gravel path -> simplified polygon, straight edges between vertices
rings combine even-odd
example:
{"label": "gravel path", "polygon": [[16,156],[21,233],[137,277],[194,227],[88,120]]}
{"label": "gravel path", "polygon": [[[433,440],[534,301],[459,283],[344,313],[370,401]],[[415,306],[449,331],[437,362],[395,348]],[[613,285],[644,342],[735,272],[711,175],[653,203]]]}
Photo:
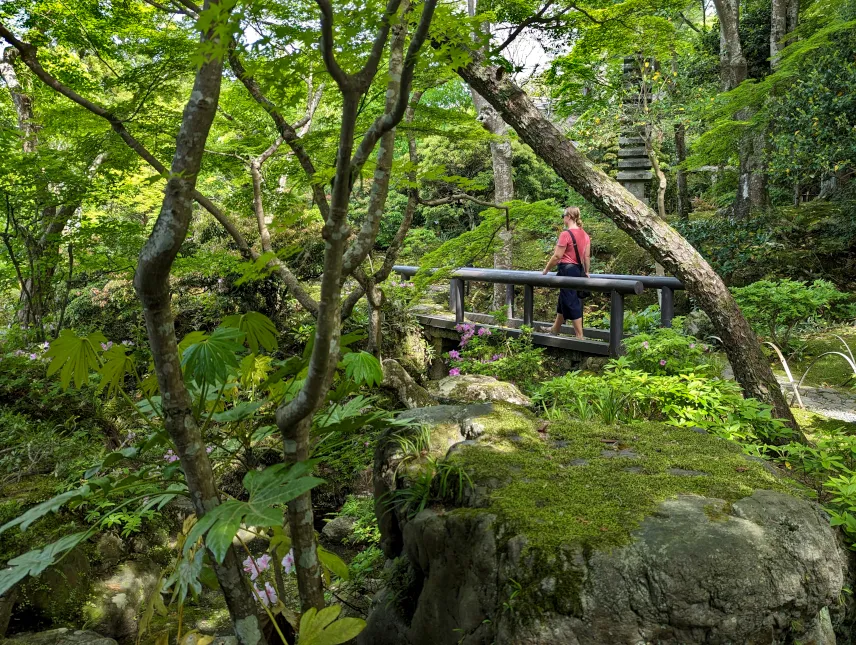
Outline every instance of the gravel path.
{"label": "gravel path", "polygon": [[[804,406],[809,410],[823,415],[829,418],[848,422],[856,423],[856,394],[840,389],[824,387],[812,387],[804,386],[799,389]],[[785,377],[777,376],[784,392],[790,401],[795,405],[793,389],[788,383]]]}

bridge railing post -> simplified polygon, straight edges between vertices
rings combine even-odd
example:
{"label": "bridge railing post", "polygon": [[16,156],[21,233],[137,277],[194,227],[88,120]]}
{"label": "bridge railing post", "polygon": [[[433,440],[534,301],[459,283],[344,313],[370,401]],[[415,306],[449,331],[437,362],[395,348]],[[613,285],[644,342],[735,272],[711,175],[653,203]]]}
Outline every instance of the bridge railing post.
{"label": "bridge railing post", "polygon": [[523,325],[532,327],[534,318],[534,288],[528,285],[524,285],[523,312]]}
{"label": "bridge railing post", "polygon": [[506,314],[508,318],[514,318],[514,304],[515,288],[513,284],[506,284],[506,296],[505,298]]}
{"label": "bridge railing post", "polygon": [[452,279],[450,282],[450,298],[452,302],[452,309],[455,315],[455,319],[456,323],[464,323],[464,317],[465,308],[464,303],[464,280],[460,279]]}
{"label": "bridge railing post", "polygon": [[671,327],[674,316],[674,290],[669,287],[661,287],[661,327]]}
{"label": "bridge railing post", "polygon": [[609,355],[612,357],[619,357],[623,352],[624,304],[624,294],[617,291],[613,290],[610,297],[610,316],[609,339]]}

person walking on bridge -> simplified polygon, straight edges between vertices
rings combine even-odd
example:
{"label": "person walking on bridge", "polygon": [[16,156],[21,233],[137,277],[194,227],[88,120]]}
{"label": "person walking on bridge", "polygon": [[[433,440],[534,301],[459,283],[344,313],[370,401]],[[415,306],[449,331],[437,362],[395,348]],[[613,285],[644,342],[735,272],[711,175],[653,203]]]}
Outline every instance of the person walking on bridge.
{"label": "person walking on bridge", "polygon": [[[553,253],[542,272],[545,276],[553,267],[557,265],[557,275],[569,277],[587,277],[590,265],[590,237],[582,228],[580,208],[571,206],[565,209],[563,216],[564,229],[560,234]],[[542,331],[556,335],[560,333],[561,326],[567,321],[571,321],[577,338],[583,339],[583,309],[581,300],[575,289],[561,289],[559,293],[556,318],[551,329]]]}

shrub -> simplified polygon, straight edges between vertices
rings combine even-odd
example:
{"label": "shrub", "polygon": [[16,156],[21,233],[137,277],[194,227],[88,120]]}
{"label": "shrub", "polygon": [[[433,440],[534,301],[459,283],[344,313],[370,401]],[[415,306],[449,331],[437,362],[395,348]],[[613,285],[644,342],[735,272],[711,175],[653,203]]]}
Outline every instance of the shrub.
{"label": "shrub", "polygon": [[462,323],[455,328],[461,333],[460,349],[448,353],[452,367],[449,374],[478,374],[490,376],[515,383],[527,392],[536,388],[538,376],[542,373],[542,348],[535,348],[532,343],[531,328],[523,327],[519,337],[509,336],[503,333],[494,334],[486,327],[477,328],[473,323]]}
{"label": "shrub", "polygon": [[685,335],[672,328],[658,328],[651,332],[638,334],[625,340],[626,359],[634,368],[653,374],[664,374],[671,375],[689,372],[715,372],[719,366],[711,359],[710,346],[702,343],[693,337]]}
{"label": "shrub", "polygon": [[576,372],[545,382],[538,387],[533,396],[534,401],[549,409],[558,410],[584,420],[595,411],[607,410],[614,420],[628,423],[644,420],[660,421],[683,427],[701,427],[725,438],[746,443],[772,443],[774,439],[789,435],[791,431],[783,422],[772,417],[771,408],[753,399],[743,399],[738,383],[691,373],[672,375],[654,375],[630,368],[624,359],[608,363],[603,374],[598,376]]}
{"label": "shrub", "polygon": [[759,335],[767,337],[782,348],[788,348],[793,330],[799,325],[807,323],[811,318],[822,318],[828,314],[831,305],[847,298],[846,294],[838,291],[832,283],[824,280],[816,280],[810,284],[788,279],[778,281],[762,280],[749,285],[731,290],[737,301],[753,328]]}

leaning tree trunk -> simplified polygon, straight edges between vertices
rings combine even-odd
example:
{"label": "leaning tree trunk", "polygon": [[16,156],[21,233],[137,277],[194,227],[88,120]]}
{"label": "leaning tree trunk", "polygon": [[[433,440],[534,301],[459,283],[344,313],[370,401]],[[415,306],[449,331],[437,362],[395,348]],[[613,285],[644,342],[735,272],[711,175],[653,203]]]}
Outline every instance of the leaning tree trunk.
{"label": "leaning tree trunk", "polygon": [[759,399],[771,405],[776,415],[796,427],[794,419],[757,338],[722,280],[695,249],[679,234],[648,207],[601,171],[576,150],[574,146],[535,106],[526,93],[506,78],[503,68],[488,65],[480,53],[470,52],[473,62],[457,70],[462,79],[487,99],[524,141],[572,187],[611,219],[659,262],[683,281],[688,292],[707,313],[721,338],[735,375],[745,394]]}
{"label": "leaning tree trunk", "polygon": [[[191,221],[195,187],[207,138],[218,104],[222,72],[222,59],[212,59],[202,64],[197,73],[190,98],[185,108],[176,143],[176,148],[160,213],[150,236],[141,251],[134,279],[134,285],[142,306],[162,400],[162,415],[165,427],[175,444],[197,515],[201,517],[220,503],[211,465],[200,430],[194,418],[190,396],[184,383],[170,303],[169,277],[173,262],[186,236]],[[243,574],[235,548],[229,548],[222,564],[214,563],[214,569],[233,621],[236,636],[241,645],[263,645],[265,641],[257,614],[256,603]],[[213,39],[214,25],[204,37],[202,41]]]}

